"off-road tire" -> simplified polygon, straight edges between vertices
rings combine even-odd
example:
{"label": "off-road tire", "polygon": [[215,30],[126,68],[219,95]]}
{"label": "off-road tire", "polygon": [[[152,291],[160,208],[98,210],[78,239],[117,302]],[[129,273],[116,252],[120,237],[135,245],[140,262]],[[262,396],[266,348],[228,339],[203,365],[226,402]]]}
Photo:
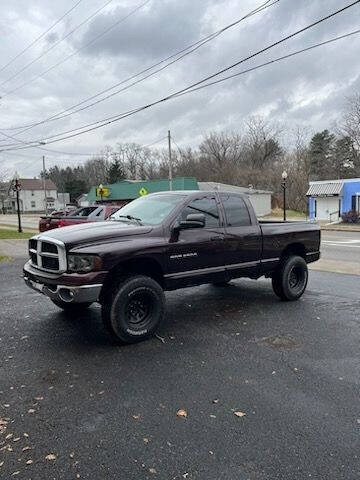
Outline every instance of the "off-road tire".
{"label": "off-road tire", "polygon": [[149,277],[140,275],[136,275],[125,278],[119,279],[105,295],[102,301],[102,317],[104,326],[119,342],[128,344],[140,342],[153,336],[161,324],[163,320],[165,312],[165,296],[162,287],[153,279]]}
{"label": "off-road tire", "polygon": [[274,273],[272,277],[272,285],[274,293],[281,299],[287,301],[293,301],[299,299],[303,294],[306,288],[308,280],[308,270],[306,262],[301,256],[288,256],[282,260],[278,269]]}

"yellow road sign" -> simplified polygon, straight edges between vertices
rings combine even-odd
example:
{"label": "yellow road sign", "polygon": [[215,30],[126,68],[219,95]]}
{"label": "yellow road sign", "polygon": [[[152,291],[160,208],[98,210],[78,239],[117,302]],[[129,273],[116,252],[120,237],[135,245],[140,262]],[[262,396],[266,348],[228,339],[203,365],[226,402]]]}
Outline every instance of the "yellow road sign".
{"label": "yellow road sign", "polygon": [[101,188],[103,189],[97,188],[96,191],[96,196],[99,197],[108,197],[109,195],[109,189],[107,188]]}
{"label": "yellow road sign", "polygon": [[148,191],[143,187],[138,191],[140,192],[138,192],[140,196],[143,196],[148,194]]}

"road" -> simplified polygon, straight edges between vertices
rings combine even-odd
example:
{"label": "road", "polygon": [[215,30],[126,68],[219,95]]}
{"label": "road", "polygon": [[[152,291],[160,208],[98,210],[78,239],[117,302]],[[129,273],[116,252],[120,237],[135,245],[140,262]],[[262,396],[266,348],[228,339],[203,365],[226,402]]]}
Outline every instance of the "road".
{"label": "road", "polygon": [[[360,477],[359,435],[360,431],[360,317],[359,280],[358,276],[312,271],[307,292],[299,302],[283,303],[273,295],[269,280],[239,280],[224,288],[204,286],[167,293],[167,319],[157,338],[134,346],[119,347],[102,329],[99,307],[92,307],[88,314],[72,319],[59,312],[47,299],[26,288],[20,279],[21,258],[8,263],[0,263],[1,312],[0,327],[1,362],[0,369],[0,430],[6,428],[0,435],[0,478],[42,480],[46,479],[135,480],[151,479],[226,480],[303,480],[308,478],[326,480],[354,480]],[[187,412],[186,418],[175,415],[180,408]]]}
{"label": "road", "polygon": [[360,275],[360,232],[328,231],[322,231],[321,240],[321,260],[311,265],[311,269],[341,273],[348,273],[358,275]]}

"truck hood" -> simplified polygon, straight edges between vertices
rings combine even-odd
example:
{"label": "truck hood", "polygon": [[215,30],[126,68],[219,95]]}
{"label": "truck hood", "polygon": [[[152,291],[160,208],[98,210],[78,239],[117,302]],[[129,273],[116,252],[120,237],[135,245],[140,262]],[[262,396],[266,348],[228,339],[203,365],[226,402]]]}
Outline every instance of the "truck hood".
{"label": "truck hood", "polygon": [[152,231],[152,227],[126,223],[115,221],[105,221],[103,222],[98,222],[73,225],[47,231],[40,234],[40,236],[62,241],[66,245],[67,249],[86,244],[100,243],[104,241],[121,239],[123,237],[130,237],[140,235],[144,235]]}

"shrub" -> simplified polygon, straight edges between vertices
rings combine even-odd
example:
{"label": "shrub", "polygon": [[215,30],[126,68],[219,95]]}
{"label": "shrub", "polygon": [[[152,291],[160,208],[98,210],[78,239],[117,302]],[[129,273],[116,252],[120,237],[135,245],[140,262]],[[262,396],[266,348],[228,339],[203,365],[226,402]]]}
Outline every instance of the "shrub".
{"label": "shrub", "polygon": [[357,212],[353,210],[346,213],[342,214],[342,221],[346,223],[360,223],[360,214]]}

